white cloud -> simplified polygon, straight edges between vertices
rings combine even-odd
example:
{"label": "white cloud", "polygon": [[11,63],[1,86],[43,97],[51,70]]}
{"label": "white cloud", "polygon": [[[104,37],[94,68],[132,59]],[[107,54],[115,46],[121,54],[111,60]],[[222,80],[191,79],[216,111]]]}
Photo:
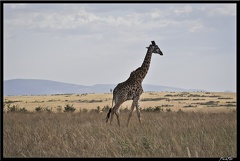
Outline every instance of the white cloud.
{"label": "white cloud", "polygon": [[26,7],[26,4],[7,4],[5,5],[9,5],[11,9],[22,9]]}
{"label": "white cloud", "polygon": [[206,12],[208,16],[220,16],[224,15],[229,16],[236,16],[236,4],[214,4],[214,6],[210,4],[209,5],[205,5],[201,7],[201,11]]}
{"label": "white cloud", "polygon": [[[31,10],[25,13],[24,10],[19,10],[15,7],[15,15],[11,17],[4,20],[5,31],[9,33],[8,29],[21,28],[39,30],[39,28],[41,32],[59,32],[62,34],[66,33],[68,34],[73,31],[79,32],[83,32],[87,33],[98,34],[98,39],[103,38],[103,34],[109,32],[109,31],[118,33],[127,33],[123,35],[137,34],[140,35],[147,31],[155,30],[158,34],[162,33],[170,27],[175,29],[179,28],[181,30],[185,28],[186,29],[191,32],[195,32],[199,31],[204,28],[202,22],[191,19],[176,19],[178,18],[171,14],[174,13],[179,16],[182,16],[193,12],[192,7],[188,5],[189,6],[176,6],[168,8],[161,8],[163,9],[156,8],[152,10],[147,10],[143,12],[138,11],[132,12],[134,11],[122,10],[124,11],[119,10],[117,14],[112,14],[106,10],[104,14],[100,13],[98,14],[92,9],[86,6],[81,5],[69,6],[65,9],[47,10],[48,6],[44,6],[45,8],[44,12],[40,12],[39,10]],[[117,35],[122,37],[120,34]]]}
{"label": "white cloud", "polygon": [[201,21],[197,20],[196,21],[192,21],[189,26],[189,31],[192,32],[198,32],[202,29],[204,28],[204,27]]}
{"label": "white cloud", "polygon": [[151,18],[155,19],[153,18],[159,18],[162,14],[163,13],[159,10],[155,10],[151,12],[150,13]]}
{"label": "white cloud", "polygon": [[188,14],[192,12],[192,7],[190,6],[182,6],[184,7],[180,7],[174,8],[174,12],[178,15],[183,14]]}
{"label": "white cloud", "polygon": [[133,26],[139,23],[135,16],[120,16],[116,17],[110,16],[99,16],[93,13],[87,11],[83,8],[79,9],[81,10],[76,11],[60,12],[62,11],[56,12],[52,11],[46,12],[40,13],[42,12],[25,13],[23,12],[19,14],[16,14],[15,17],[10,18],[4,20],[4,24],[6,25],[6,28],[11,27],[20,27],[33,28],[37,28],[44,29],[42,28],[59,29],[72,29],[80,27],[86,25],[90,26],[90,29],[93,26],[99,25],[108,26]]}

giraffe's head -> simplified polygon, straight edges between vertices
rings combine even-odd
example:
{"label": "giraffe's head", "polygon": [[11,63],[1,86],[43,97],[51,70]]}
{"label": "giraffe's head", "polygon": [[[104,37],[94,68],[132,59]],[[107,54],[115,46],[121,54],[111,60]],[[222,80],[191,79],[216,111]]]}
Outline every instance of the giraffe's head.
{"label": "giraffe's head", "polygon": [[163,55],[163,54],[159,47],[157,47],[159,46],[155,44],[155,41],[150,41],[153,43],[148,46],[150,47],[146,47],[151,50],[152,53],[156,53],[157,54]]}

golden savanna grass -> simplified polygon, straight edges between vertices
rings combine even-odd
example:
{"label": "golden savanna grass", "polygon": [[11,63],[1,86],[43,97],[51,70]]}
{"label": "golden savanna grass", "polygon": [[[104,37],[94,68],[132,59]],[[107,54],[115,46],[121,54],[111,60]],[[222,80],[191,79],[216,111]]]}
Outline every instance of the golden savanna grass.
{"label": "golden savanna grass", "polygon": [[[140,107],[143,108],[159,106],[162,106],[163,109],[170,109],[173,111],[184,110],[210,112],[225,112],[235,108],[236,108],[236,93],[210,92],[148,92],[142,94],[140,100]],[[73,105],[76,109],[77,112],[81,109],[86,109],[88,110],[95,109],[99,106],[101,109],[107,105],[111,107],[112,103],[112,93],[107,93],[105,94],[70,94],[56,95],[22,96],[4,96],[5,110],[7,105],[16,105],[19,107],[24,108],[30,111],[34,111],[38,107],[46,107],[50,109],[54,112],[58,107],[62,107],[62,108],[68,104]],[[121,105],[121,109],[126,108],[130,109],[132,101],[127,101]],[[205,103],[210,101],[214,101],[215,103],[211,105],[203,105],[200,103]],[[153,100],[157,98],[159,100]],[[211,108],[207,107],[211,106]]]}
{"label": "golden savanna grass", "polygon": [[[80,107],[75,107],[80,102],[74,102],[75,112],[14,112],[5,111],[3,117],[3,157],[218,157],[237,157],[236,106],[236,94],[228,93],[180,93],[144,93],[140,105],[144,108],[160,106],[164,109],[156,112],[148,112],[142,109],[143,124],[139,124],[136,114],[134,113],[130,121],[129,127],[126,127],[128,111],[123,109],[120,115],[121,127],[117,126],[116,115],[111,126],[105,123],[106,111],[103,112],[94,110],[84,111],[80,111]],[[46,103],[44,106],[50,106],[45,101],[55,99],[60,100],[58,103],[67,98],[70,101],[67,103],[72,103],[71,100],[87,100],[87,95],[78,97],[75,95],[54,95],[57,99],[52,96],[33,96],[26,98],[28,96],[10,97],[5,97],[5,103],[4,108],[10,107],[15,103],[20,107],[24,107],[30,111],[31,107],[26,105],[32,103],[31,97],[40,102],[36,106]],[[89,98],[89,100],[106,100],[101,102],[88,101],[93,110],[98,106],[110,105],[111,100],[107,100],[111,97],[111,94],[92,94],[95,98]],[[130,106],[131,101],[125,103],[122,108]],[[170,100],[160,99],[152,99],[155,98],[167,98]],[[9,101],[20,101],[14,102],[8,106]],[[81,105],[81,109],[89,107]],[[39,97],[45,97],[46,100],[42,103],[41,101],[45,99]],[[62,102],[63,107],[67,102]],[[210,97],[215,95],[219,97]]]}

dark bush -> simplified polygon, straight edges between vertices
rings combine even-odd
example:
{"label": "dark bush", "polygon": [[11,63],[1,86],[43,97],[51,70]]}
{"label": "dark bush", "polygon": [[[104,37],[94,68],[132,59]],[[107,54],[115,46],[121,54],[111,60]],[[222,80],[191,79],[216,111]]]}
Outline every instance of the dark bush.
{"label": "dark bush", "polygon": [[77,109],[73,107],[73,103],[72,105],[67,104],[64,108],[64,112],[73,112]]}

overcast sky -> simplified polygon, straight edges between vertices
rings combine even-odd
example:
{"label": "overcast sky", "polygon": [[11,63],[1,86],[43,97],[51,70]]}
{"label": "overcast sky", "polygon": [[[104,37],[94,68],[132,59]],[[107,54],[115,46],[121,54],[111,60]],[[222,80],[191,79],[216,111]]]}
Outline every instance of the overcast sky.
{"label": "overcast sky", "polygon": [[129,76],[132,71],[141,66],[147,50],[146,48],[153,39],[163,52],[163,56],[153,54],[149,71],[143,82],[145,84],[150,84],[192,89],[199,89],[211,91],[221,91],[230,90],[236,93],[236,4],[227,3],[207,4],[202,3],[198,4],[185,3],[175,4],[156,3],[149,4],[145,3],[125,4],[108,3],[100,4],[85,4],[81,3],[71,4],[42,4],[11,4],[4,3],[4,80],[15,79],[19,78],[26,79],[44,79],[68,83],[83,85],[106,84],[116,84],[125,81]]}

